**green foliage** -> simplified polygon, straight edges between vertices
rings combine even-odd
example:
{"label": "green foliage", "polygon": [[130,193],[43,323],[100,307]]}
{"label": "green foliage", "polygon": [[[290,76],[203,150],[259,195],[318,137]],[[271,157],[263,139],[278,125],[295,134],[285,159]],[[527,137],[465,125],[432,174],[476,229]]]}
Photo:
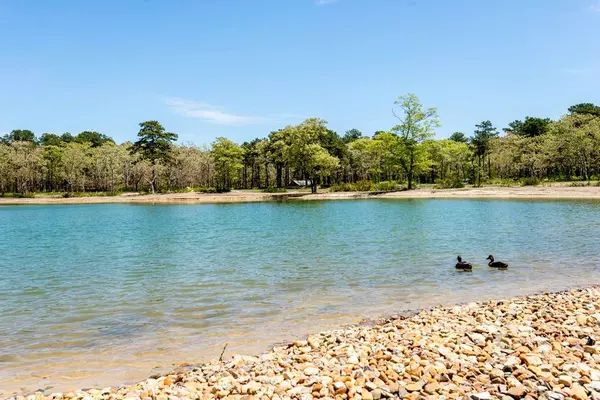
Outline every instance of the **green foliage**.
{"label": "green foliage", "polygon": [[357,129],[351,129],[346,131],[344,136],[342,140],[343,140],[343,142],[347,144],[357,140],[363,138],[363,135],[361,131]]}
{"label": "green foliage", "polygon": [[438,181],[434,187],[436,189],[447,189],[464,188],[465,186],[464,182],[459,179],[453,178],[449,178],[442,180]]}
{"label": "green foliage", "polygon": [[512,187],[520,185],[520,181],[510,178],[492,178],[494,179],[489,179],[487,182],[488,185],[493,186],[508,187]]}
{"label": "green foliage", "polygon": [[551,121],[549,118],[536,118],[527,116],[524,121],[516,120],[510,123],[509,124],[509,128],[504,128],[503,131],[511,133],[525,137],[535,137],[546,134],[549,130],[549,128]]}
{"label": "green foliage", "polygon": [[478,163],[475,169],[476,181],[477,186],[481,186],[481,176],[484,170],[483,162],[486,156],[488,156],[488,179],[491,178],[491,172],[489,166],[490,162],[489,155],[492,140],[498,136],[498,131],[488,119],[475,126],[474,136],[471,139],[471,144],[473,148],[473,151]]}
{"label": "green foliage", "polygon": [[375,190],[375,186],[372,181],[367,180],[363,180],[361,181],[355,182],[353,185],[355,191],[371,191]]}
{"label": "green foliage", "polygon": [[536,186],[540,184],[540,180],[536,177],[524,177],[526,178],[522,178],[521,181],[522,186]]}
{"label": "green foliage", "polygon": [[[99,147],[106,143],[114,143],[113,139],[103,134],[93,131],[83,131],[74,138],[74,141],[78,143],[89,143],[92,148]],[[175,137],[174,141],[176,139],[176,135]]]}
{"label": "green foliage", "polygon": [[[166,132],[165,128],[157,121],[153,120],[143,122],[139,124],[140,128],[138,135],[139,139],[131,146],[131,153],[139,155],[140,159],[150,162],[152,166],[152,175],[150,180],[152,193],[156,192],[155,191],[157,174],[156,167],[158,163],[166,164],[172,161],[172,144],[178,137],[176,133]],[[92,143],[90,142],[84,141],[84,143]]]}
{"label": "green foliage", "polygon": [[46,133],[42,134],[39,140],[40,145],[45,146],[59,146],[63,144],[64,143],[61,139],[61,137],[55,134],[49,133]]}
{"label": "green foliage", "polygon": [[330,192],[350,192],[357,191],[354,185],[350,183],[342,183],[338,184],[335,184],[330,187]]}
{"label": "green foliage", "polygon": [[403,150],[400,155],[400,164],[407,174],[408,186],[409,190],[413,188],[413,179],[415,174],[420,168],[425,169],[426,165],[425,160],[421,156],[423,153],[419,151],[419,145],[424,141],[434,135],[434,129],[440,126],[437,109],[433,108],[424,109],[417,96],[413,94],[399,97],[394,103],[400,108],[400,113],[393,112],[394,116],[398,119],[400,123],[392,128],[392,132],[398,135],[401,140]]}
{"label": "green foliage", "polygon": [[243,168],[242,162],[245,152],[243,148],[230,140],[223,137],[218,137],[212,144],[211,154],[215,164],[215,177],[217,184],[217,191],[220,192],[230,191],[232,187],[238,179],[238,175],[237,172]]}
{"label": "green foliage", "polygon": [[263,190],[263,192],[268,193],[285,193],[288,191],[284,188],[278,188],[274,186],[268,186],[267,188]]}
{"label": "green foliage", "polygon": [[35,142],[36,140],[35,134],[29,130],[24,130],[18,129],[12,131],[8,134],[3,137],[0,141],[5,143],[10,144],[14,142]]}
{"label": "green foliage", "polygon": [[463,143],[467,143],[468,141],[468,139],[464,133],[460,132],[454,132],[449,138],[449,140],[456,142]]}
{"label": "green foliage", "polygon": [[368,192],[376,190],[376,187],[374,183],[368,180],[363,180],[353,183],[344,183],[340,184],[332,185],[330,189],[331,192]]}
{"label": "green foliage", "polygon": [[214,187],[201,187],[196,189],[197,192],[202,193],[208,194],[217,193],[217,189]]}
{"label": "green foliage", "polygon": [[71,133],[67,132],[65,133],[63,133],[60,137],[62,141],[62,142],[67,143],[73,142],[75,139]]}
{"label": "green foliage", "polygon": [[380,191],[396,191],[403,190],[403,186],[402,186],[396,181],[383,181],[375,184],[375,190]]}
{"label": "green foliage", "polygon": [[146,121],[139,124],[140,129],[137,135],[139,139],[132,145],[131,150],[132,154],[139,154],[141,158],[150,162],[154,165],[159,162],[167,162],[171,160],[172,143],[178,138],[177,134],[168,132],[165,129],[158,121]]}
{"label": "green foliage", "polygon": [[16,198],[35,198],[36,196],[34,192],[27,192],[23,193],[13,193],[12,192],[11,197]]}
{"label": "green foliage", "polygon": [[[572,182],[567,186],[572,187],[587,187],[592,186],[592,182],[590,181],[586,181],[582,182]],[[600,185],[600,182],[596,182],[596,186]]]}
{"label": "green foliage", "polygon": [[572,106],[568,108],[568,111],[572,114],[579,114],[590,115],[598,117],[600,117],[600,107],[595,105],[596,104],[588,103],[581,103]]}
{"label": "green foliage", "polygon": [[[313,192],[319,186],[348,191],[397,190],[402,187],[394,182],[407,182],[410,188],[417,182],[445,187],[455,187],[464,182],[477,184],[506,185],[534,184],[536,179],[547,181],[585,180],[582,185],[592,185],[600,174],[600,120],[599,107],[589,103],[578,104],[569,109],[570,113],[556,121],[530,117],[513,121],[503,137],[488,120],[477,125],[472,138],[468,141],[462,132],[454,132],[449,139],[436,140],[431,136],[438,125],[436,109],[425,109],[414,95],[407,95],[396,100],[394,113],[399,123],[388,131],[377,131],[373,137],[365,137],[359,130],[351,129],[342,136],[328,128],[326,120],[315,118],[271,132],[267,138],[258,138],[240,145],[223,138],[217,139],[211,148],[173,144],[178,136],[168,132],[156,121],[141,122],[137,142],[117,145],[107,136],[90,130],[77,135],[44,133],[37,141],[32,131],[14,130],[0,139],[0,194],[17,193],[23,196],[39,191],[62,193],[66,191],[69,196],[117,193],[121,191],[166,193],[196,190],[207,193],[238,188],[265,188],[268,193],[286,186],[295,180],[311,180]],[[350,181],[359,181],[355,184],[339,184]]]}

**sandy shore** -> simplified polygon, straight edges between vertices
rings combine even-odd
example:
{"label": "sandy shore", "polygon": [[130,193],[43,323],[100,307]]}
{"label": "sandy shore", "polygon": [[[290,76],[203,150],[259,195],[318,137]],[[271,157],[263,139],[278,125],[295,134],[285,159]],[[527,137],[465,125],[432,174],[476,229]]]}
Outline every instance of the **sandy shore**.
{"label": "sandy shore", "polygon": [[489,198],[522,199],[600,199],[600,186],[573,187],[553,185],[551,186],[504,187],[492,187],[436,190],[432,189],[420,189],[409,191],[382,193],[350,192],[324,193],[311,194],[306,192],[297,192],[291,191],[287,193],[274,194],[246,191],[234,191],[230,193],[220,194],[180,193],[167,194],[145,195],[131,193],[117,196],[103,196],[66,198],[60,197],[12,198],[0,198],[0,205],[43,204],[89,204],[112,203],[145,203],[156,204],[165,203],[202,204],[237,203],[294,200],[301,200],[305,201],[316,200],[373,199],[409,199],[432,198]]}
{"label": "sandy shore", "polygon": [[26,399],[75,399],[80,400],[113,399],[168,400],[185,399],[229,399],[246,400],[269,399],[332,399],[373,400],[389,398],[430,399],[600,399],[600,346],[594,341],[600,337],[600,288],[589,288],[580,290],[452,306],[442,306],[418,312],[411,316],[399,316],[383,320],[366,322],[352,327],[310,335],[306,339],[275,348],[259,356],[239,356],[202,365],[186,366],[163,376],[155,376],[134,385],[45,395],[40,392]]}

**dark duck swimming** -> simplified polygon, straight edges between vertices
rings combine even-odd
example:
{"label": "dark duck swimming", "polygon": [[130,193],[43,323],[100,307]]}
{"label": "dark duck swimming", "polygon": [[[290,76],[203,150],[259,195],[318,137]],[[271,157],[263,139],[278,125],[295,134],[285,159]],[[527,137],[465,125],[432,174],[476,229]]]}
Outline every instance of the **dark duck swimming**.
{"label": "dark duck swimming", "polygon": [[487,260],[489,260],[488,266],[494,268],[507,268],[508,266],[508,264],[499,261],[495,261],[495,260],[492,254],[487,257]]}
{"label": "dark duck swimming", "polygon": [[462,260],[462,258],[459,254],[459,256],[457,256],[457,262],[455,266],[457,270],[471,270],[472,268],[472,264]]}

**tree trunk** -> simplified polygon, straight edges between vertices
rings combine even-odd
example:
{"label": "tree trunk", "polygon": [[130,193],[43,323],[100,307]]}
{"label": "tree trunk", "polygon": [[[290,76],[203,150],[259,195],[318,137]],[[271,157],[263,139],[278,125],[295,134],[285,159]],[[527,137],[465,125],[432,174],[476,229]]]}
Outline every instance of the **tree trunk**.
{"label": "tree trunk", "polygon": [[408,190],[409,190],[413,189],[412,182],[413,178],[414,160],[414,154],[411,152],[409,167],[408,172]]}
{"label": "tree trunk", "polygon": [[268,167],[268,163],[266,163],[265,166],[265,178],[266,176],[265,187],[268,188],[269,186],[269,176]]}
{"label": "tree trunk", "polygon": [[282,188],[282,165],[280,164],[276,164],[276,184],[278,188]]}
{"label": "tree trunk", "polygon": [[246,163],[244,163],[243,168],[243,185],[244,189],[248,189],[247,184],[247,167]]}
{"label": "tree trunk", "polygon": [[155,163],[152,163],[152,171],[151,186],[152,194],[155,194],[155,190],[156,174],[156,170]]}
{"label": "tree trunk", "polygon": [[482,162],[482,158],[480,154],[478,157],[478,163],[477,180],[477,186],[481,186],[481,176]]}

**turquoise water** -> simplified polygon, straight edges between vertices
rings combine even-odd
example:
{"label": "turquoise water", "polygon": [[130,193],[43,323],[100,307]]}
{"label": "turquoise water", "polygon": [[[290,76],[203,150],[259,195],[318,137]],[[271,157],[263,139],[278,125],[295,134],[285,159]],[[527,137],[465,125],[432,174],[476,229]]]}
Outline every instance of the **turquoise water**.
{"label": "turquoise water", "polygon": [[[178,362],[199,362],[218,355],[226,342],[227,354],[260,352],[279,341],[297,338],[306,333],[415,308],[443,303],[502,297],[599,283],[598,233],[600,229],[600,202],[569,201],[551,202],[493,200],[370,200],[354,201],[296,202],[212,205],[148,205],[0,206],[0,394],[44,389],[50,392],[82,387],[115,385],[142,379],[154,371],[165,371]],[[457,253],[475,264],[472,273],[456,272],[453,267]],[[511,265],[508,271],[491,270],[485,264],[488,253]]]}

